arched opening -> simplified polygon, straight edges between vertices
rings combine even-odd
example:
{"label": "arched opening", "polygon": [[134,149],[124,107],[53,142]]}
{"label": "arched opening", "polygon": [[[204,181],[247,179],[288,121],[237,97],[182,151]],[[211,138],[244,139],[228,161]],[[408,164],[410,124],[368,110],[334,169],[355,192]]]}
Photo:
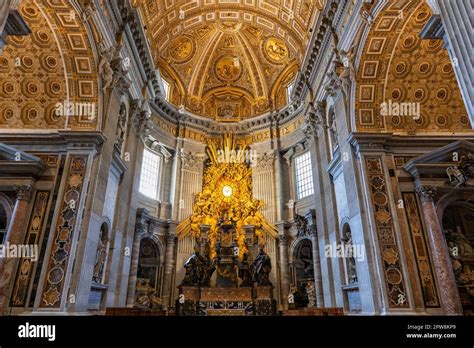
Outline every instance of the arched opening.
{"label": "arched opening", "polygon": [[3,244],[3,241],[8,229],[8,225],[9,225],[6,211],[3,205],[0,204],[0,244]]}
{"label": "arched opening", "polygon": [[101,225],[100,229],[95,261],[94,265],[93,280],[94,284],[102,284],[104,275],[104,269],[107,256],[108,231],[108,227],[105,222]]}
{"label": "arched opening", "polygon": [[160,263],[159,250],[156,244],[151,238],[146,238],[142,240],[140,245],[139,260],[137,278],[147,280],[149,285],[157,290],[157,288],[159,277],[159,269]]}
{"label": "arched opening", "polygon": [[360,294],[359,289],[356,265],[356,259],[355,259],[357,248],[355,248],[352,237],[351,226],[347,223],[345,223],[342,228],[342,233],[341,242],[343,243],[344,259],[343,258],[344,273],[342,281],[344,285],[343,286],[345,297],[345,305],[350,313],[359,313],[362,311]]}
{"label": "arched opening", "polygon": [[351,231],[349,224],[345,224],[343,228],[343,236],[341,239],[344,244],[344,250],[350,251],[345,258],[345,276],[346,284],[357,284],[358,280],[356,268],[356,264],[354,254],[353,252],[354,248]]}
{"label": "arched opening", "polygon": [[305,308],[311,305],[311,297],[315,294],[311,294],[314,287],[314,272],[312,248],[312,242],[308,239],[303,239],[295,246],[294,250],[293,271],[294,279],[293,283],[294,289],[293,293],[295,306],[297,308]]}
{"label": "arched opening", "polygon": [[93,268],[91,289],[89,294],[88,311],[98,311],[104,308],[105,304],[105,293],[107,289],[104,278],[106,261],[107,261],[107,255],[109,236],[109,226],[107,222],[103,222],[100,227],[99,232],[95,258]]}
{"label": "arched opening", "polygon": [[457,200],[448,205],[443,212],[442,221],[443,228],[450,255],[457,286],[465,315],[474,315],[474,201],[470,200]]}
{"label": "arched opening", "polygon": [[8,229],[11,219],[13,208],[11,204],[9,198],[8,200],[4,194],[0,193],[0,244],[4,244],[6,236],[8,231]]}
{"label": "arched opening", "polygon": [[144,238],[140,244],[137,277],[135,300],[135,305],[139,307],[156,308],[161,308],[161,303],[160,297],[161,283],[160,252],[157,244],[152,238]]}

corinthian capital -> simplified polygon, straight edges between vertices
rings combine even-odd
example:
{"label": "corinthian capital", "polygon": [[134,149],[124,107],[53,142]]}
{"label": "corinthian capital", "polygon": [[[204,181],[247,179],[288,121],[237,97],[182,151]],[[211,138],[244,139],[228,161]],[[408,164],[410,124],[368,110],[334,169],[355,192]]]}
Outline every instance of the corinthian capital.
{"label": "corinthian capital", "polygon": [[304,133],[307,138],[312,137],[317,137],[320,129],[324,123],[325,117],[326,107],[326,103],[323,101],[319,101],[315,104],[311,103],[310,105],[310,109],[305,116],[305,124]]}
{"label": "corinthian capital", "polygon": [[422,202],[433,202],[437,194],[437,190],[435,187],[429,186],[421,186],[421,185],[416,188],[416,191],[420,198]]}
{"label": "corinthian capital", "polygon": [[15,187],[15,190],[17,195],[17,199],[20,200],[26,201],[30,201],[32,192],[32,189],[30,185],[19,185]]}

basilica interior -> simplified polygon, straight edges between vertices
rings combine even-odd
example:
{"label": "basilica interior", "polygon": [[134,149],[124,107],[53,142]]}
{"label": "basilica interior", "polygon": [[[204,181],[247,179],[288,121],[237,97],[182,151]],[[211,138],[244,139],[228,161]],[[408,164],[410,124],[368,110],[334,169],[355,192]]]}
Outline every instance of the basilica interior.
{"label": "basilica interior", "polygon": [[474,315],[474,207],[473,6],[471,1],[421,0],[4,0],[0,1],[0,293],[1,315],[137,315],[178,316],[219,315],[266,315]]}

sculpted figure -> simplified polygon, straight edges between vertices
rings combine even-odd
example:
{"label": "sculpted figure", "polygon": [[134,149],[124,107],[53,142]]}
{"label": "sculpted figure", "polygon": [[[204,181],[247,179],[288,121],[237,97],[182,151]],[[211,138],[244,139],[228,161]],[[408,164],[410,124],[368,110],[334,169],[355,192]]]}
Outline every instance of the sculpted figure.
{"label": "sculpted figure", "polygon": [[241,282],[240,287],[251,287],[252,285],[252,266],[250,263],[249,256],[248,258],[248,253],[245,253],[241,262],[240,262],[237,257],[238,268],[239,267],[238,275],[242,280],[242,284]]}
{"label": "sculpted figure", "polygon": [[115,52],[115,47],[105,48],[101,43],[100,54],[100,61],[98,67],[98,71],[103,80],[103,89],[104,91],[112,85],[113,78],[114,72],[111,66],[111,62],[114,56]]}
{"label": "sculpted figure", "polygon": [[186,272],[183,281],[180,285],[191,286],[199,286],[204,272],[205,259],[200,254],[198,245],[196,245],[193,253],[188,259],[185,263],[184,267]]}
{"label": "sculpted figure", "polygon": [[253,271],[252,281],[260,286],[270,286],[272,285],[269,279],[269,275],[271,271],[271,260],[269,256],[265,253],[264,249],[264,245],[260,245],[260,250],[252,265]]}

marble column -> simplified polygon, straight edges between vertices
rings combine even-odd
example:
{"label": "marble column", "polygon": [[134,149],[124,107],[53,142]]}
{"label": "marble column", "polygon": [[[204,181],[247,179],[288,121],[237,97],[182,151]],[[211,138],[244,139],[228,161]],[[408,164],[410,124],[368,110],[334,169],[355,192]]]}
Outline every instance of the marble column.
{"label": "marble column", "polygon": [[0,53],[1,53],[6,43],[6,34],[4,31],[7,21],[9,13],[10,5],[10,0],[4,0],[0,5]]}
{"label": "marble column", "polygon": [[474,33],[472,23],[473,4],[472,0],[464,1],[466,0],[437,0],[437,6],[432,7],[439,11],[445,32],[445,37],[455,72],[466,107],[468,113],[471,121],[471,125],[474,127],[474,90],[473,86],[474,76],[474,66],[472,57],[474,56],[473,41]]}
{"label": "marble column", "polygon": [[436,188],[425,186],[417,186],[417,192],[421,201],[423,214],[427,230],[427,237],[432,253],[434,272],[437,278],[442,306],[446,315],[462,315],[463,313],[459,293],[457,288],[447,245],[444,238],[442,228],[438,217],[436,211],[434,200],[437,193]]}
{"label": "marble column", "polygon": [[[32,188],[28,185],[22,185],[16,187],[17,198],[11,220],[5,240],[5,246],[12,245],[17,245],[24,244],[26,235],[26,231],[28,220],[28,208],[32,193]],[[8,293],[11,283],[14,279],[15,275],[15,270],[18,259],[16,258],[2,257],[0,260],[0,314],[6,314],[4,313],[8,306]]]}
{"label": "marble column", "polygon": [[137,220],[135,227],[135,231],[133,239],[132,251],[128,283],[127,296],[127,307],[132,307],[135,303],[135,295],[137,276],[139,259],[140,247],[142,235],[146,233],[147,227],[142,216],[148,214],[145,211]]}
{"label": "marble column", "polygon": [[166,238],[166,246],[165,257],[164,272],[163,289],[162,302],[165,308],[173,307],[172,299],[173,289],[173,276],[175,269],[176,264],[175,255],[175,247],[176,233],[175,235],[176,224],[170,223],[169,229]]}
{"label": "marble column", "polygon": [[322,276],[320,260],[319,244],[317,231],[316,218],[316,212],[314,209],[310,209],[310,211],[306,214],[306,218],[308,225],[309,232],[311,237],[312,246],[313,262],[314,279],[316,294],[316,305],[319,309],[324,307],[324,300],[322,282]]}
{"label": "marble column", "polygon": [[279,258],[280,274],[281,296],[281,302],[284,310],[288,309],[288,298],[290,285],[289,270],[289,262],[288,239],[284,223],[278,223],[277,227],[279,231],[278,236]]}

